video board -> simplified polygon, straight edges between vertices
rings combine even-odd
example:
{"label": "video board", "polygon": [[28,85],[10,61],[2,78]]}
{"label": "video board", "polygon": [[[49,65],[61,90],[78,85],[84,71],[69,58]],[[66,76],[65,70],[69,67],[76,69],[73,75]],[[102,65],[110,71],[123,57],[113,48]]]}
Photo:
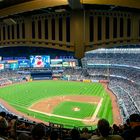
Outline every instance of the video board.
{"label": "video board", "polygon": [[63,67],[70,67],[69,62],[65,62],[67,61],[63,62],[62,66],[63,64]]}
{"label": "video board", "polygon": [[36,67],[40,68],[39,67],[41,68],[46,67],[50,67],[50,56],[45,56],[37,55],[35,56],[30,56],[30,61],[31,67],[38,68]]}
{"label": "video board", "polygon": [[27,59],[20,59],[22,60],[18,60],[19,69],[20,68],[26,68],[30,67],[30,61]]}
{"label": "video board", "polygon": [[63,60],[61,59],[51,59],[51,63],[50,66],[53,67],[62,67],[62,64]]}
{"label": "video board", "polygon": [[10,63],[5,63],[4,66],[5,69],[10,69]]}
{"label": "video board", "polygon": [[63,59],[63,65],[62,63],[63,67],[76,67],[77,61],[76,59]]}
{"label": "video board", "polygon": [[0,64],[0,70],[3,70],[4,68],[4,64]]}
{"label": "video board", "polygon": [[6,65],[10,68],[8,69],[14,70],[19,68],[18,63],[18,61],[16,60],[7,60],[5,65],[8,64],[10,65]]}
{"label": "video board", "polygon": [[14,70],[18,69],[18,63],[10,63],[10,69]]}
{"label": "video board", "polygon": [[72,62],[69,62],[70,67],[76,67],[76,62],[74,61],[70,61]]}

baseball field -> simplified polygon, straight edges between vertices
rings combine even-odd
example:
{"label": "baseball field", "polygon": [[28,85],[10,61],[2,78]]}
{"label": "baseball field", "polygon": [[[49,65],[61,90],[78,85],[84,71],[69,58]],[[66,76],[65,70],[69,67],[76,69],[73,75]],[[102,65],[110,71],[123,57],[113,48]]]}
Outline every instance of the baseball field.
{"label": "baseball field", "polygon": [[100,118],[106,118],[110,123],[111,125],[114,121],[113,118],[112,103],[111,99],[109,95],[102,84],[98,83],[71,82],[63,81],[36,81],[34,82],[28,82],[20,84],[14,84],[9,86],[3,87],[0,90],[0,98],[7,102],[10,106],[14,107],[17,111],[21,112],[28,116],[39,119],[46,122],[51,122],[55,123],[62,124],[66,127],[83,126],[95,126]]}

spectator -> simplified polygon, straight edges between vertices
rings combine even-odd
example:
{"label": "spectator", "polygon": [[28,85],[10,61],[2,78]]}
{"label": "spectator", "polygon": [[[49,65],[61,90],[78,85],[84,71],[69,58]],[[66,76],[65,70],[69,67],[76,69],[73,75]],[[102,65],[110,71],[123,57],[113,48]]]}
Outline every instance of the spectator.
{"label": "spectator", "polygon": [[117,135],[110,135],[110,129],[111,131],[109,123],[107,120],[103,119],[102,119],[98,121],[98,128],[101,135],[100,137],[93,139],[90,140],[105,140],[103,139],[108,140],[123,140],[123,138],[121,136]]}
{"label": "spectator", "polygon": [[73,129],[72,129],[69,137],[63,139],[66,140],[80,140],[80,132],[75,128]]}
{"label": "spectator", "polygon": [[58,140],[58,132],[56,131],[52,131],[50,135],[50,140]]}
{"label": "spectator", "polygon": [[17,122],[17,118],[18,120],[17,116],[13,116],[9,123],[9,131],[10,137],[15,138],[16,138],[16,132]]}
{"label": "spectator", "polygon": [[6,113],[4,112],[0,112],[0,135],[5,136],[6,136],[7,133],[6,133],[8,126],[8,122],[5,117],[6,117]]}
{"label": "spectator", "polygon": [[79,140],[80,138],[80,132],[76,129],[74,128],[73,130],[72,128],[71,135],[72,140]]}
{"label": "spectator", "polygon": [[43,140],[43,139],[46,134],[46,128],[44,124],[40,123],[36,125],[35,125],[31,132],[31,136],[30,136],[27,134],[25,133],[24,135],[23,133],[21,134],[20,135],[18,139],[19,140],[26,140],[24,139],[29,140]]}
{"label": "spectator", "polygon": [[113,135],[120,135],[120,131],[119,127],[115,124],[114,123],[112,127],[113,129]]}
{"label": "spectator", "polygon": [[82,138],[90,139],[91,137],[91,135],[88,131],[88,127],[87,129],[86,127],[82,129],[82,132],[80,136]]}
{"label": "spectator", "polygon": [[140,115],[138,114],[132,114],[132,116],[131,114],[129,118],[130,124],[130,128],[128,130],[124,131],[124,134],[123,132],[122,136],[124,139],[125,140],[134,140],[138,137],[140,137]]}

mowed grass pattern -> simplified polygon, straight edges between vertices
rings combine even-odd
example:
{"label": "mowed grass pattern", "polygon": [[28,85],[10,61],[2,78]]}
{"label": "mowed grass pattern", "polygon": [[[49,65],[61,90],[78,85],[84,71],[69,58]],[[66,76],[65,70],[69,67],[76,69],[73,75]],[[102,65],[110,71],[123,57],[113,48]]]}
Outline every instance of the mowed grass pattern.
{"label": "mowed grass pattern", "polygon": [[30,116],[34,116],[44,121],[51,121],[55,123],[60,123],[64,124],[64,126],[70,125],[77,126],[81,125],[80,126],[84,125],[81,121],[76,121],[54,117],[50,117],[43,114],[32,112],[34,111],[29,111],[27,108],[31,106],[34,103],[42,99],[56,96],[77,95],[94,96],[98,96],[103,98],[102,106],[99,111],[98,116],[98,118],[104,118],[108,119],[111,124],[113,123],[112,109],[110,97],[109,96],[104,89],[104,87],[99,83],[87,83],[77,82],[57,81],[37,81],[33,82],[27,82],[27,83],[11,85],[0,89],[0,98],[4,99],[6,101],[12,106],[16,108],[18,110],[26,114],[29,114]]}
{"label": "mowed grass pattern", "polygon": [[[97,105],[92,104],[88,103],[74,102],[66,101],[68,102],[63,102],[59,104],[59,105],[54,108],[53,114],[64,116],[76,118],[83,119],[89,117],[91,117],[95,111],[97,106]],[[72,110],[76,107],[80,109],[81,110],[77,111]]]}

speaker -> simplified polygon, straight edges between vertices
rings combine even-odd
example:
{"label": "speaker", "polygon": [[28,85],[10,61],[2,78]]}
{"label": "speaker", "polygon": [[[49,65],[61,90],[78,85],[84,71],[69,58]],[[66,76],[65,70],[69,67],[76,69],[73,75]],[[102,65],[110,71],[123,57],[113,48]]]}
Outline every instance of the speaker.
{"label": "speaker", "polygon": [[80,1],[81,0],[68,0],[69,6],[74,10],[78,9],[82,9],[82,5]]}
{"label": "speaker", "polygon": [[11,18],[6,18],[8,19],[3,19],[3,22],[8,25],[16,24],[16,21],[15,20]]}

